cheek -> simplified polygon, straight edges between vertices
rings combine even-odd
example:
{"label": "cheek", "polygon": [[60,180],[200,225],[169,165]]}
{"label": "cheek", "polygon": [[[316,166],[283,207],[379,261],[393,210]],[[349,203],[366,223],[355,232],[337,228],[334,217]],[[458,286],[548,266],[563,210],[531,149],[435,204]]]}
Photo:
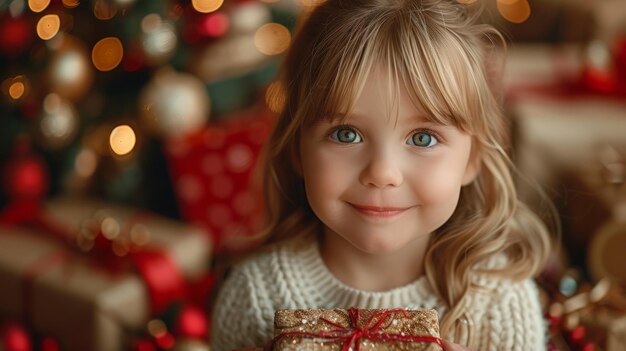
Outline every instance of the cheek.
{"label": "cheek", "polygon": [[420,172],[412,180],[413,187],[418,195],[421,202],[425,204],[431,203],[434,204],[456,202],[459,196],[462,183],[462,171],[458,165],[454,165],[442,163],[440,164],[430,165],[427,169]]}
{"label": "cheek", "polygon": [[353,173],[356,166],[336,153],[326,152],[323,150],[314,150],[305,149],[303,154],[302,160],[303,176],[308,198],[313,207],[317,201],[327,200],[340,195],[348,186],[353,180]]}

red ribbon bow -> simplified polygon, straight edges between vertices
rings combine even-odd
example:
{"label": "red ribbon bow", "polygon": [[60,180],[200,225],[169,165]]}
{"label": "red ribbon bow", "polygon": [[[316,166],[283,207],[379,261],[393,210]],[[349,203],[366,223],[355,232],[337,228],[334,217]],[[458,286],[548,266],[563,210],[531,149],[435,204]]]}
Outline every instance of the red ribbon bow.
{"label": "red ribbon bow", "polygon": [[409,335],[404,334],[386,333],[381,330],[389,326],[391,322],[385,323],[390,317],[398,313],[402,314],[404,318],[408,318],[407,310],[401,309],[396,309],[380,311],[373,315],[364,326],[359,326],[358,323],[360,319],[360,309],[354,308],[348,309],[349,317],[349,326],[344,326],[324,318],[318,319],[336,328],[334,329],[315,333],[311,332],[299,331],[285,332],[278,335],[267,345],[266,351],[272,350],[275,343],[281,339],[288,336],[299,336],[315,338],[321,338],[331,342],[340,341],[343,343],[342,351],[350,351],[353,344],[354,346],[354,351],[359,351],[361,339],[367,339],[377,341],[389,341],[422,342],[435,343],[442,347],[442,343],[440,338],[431,336]]}

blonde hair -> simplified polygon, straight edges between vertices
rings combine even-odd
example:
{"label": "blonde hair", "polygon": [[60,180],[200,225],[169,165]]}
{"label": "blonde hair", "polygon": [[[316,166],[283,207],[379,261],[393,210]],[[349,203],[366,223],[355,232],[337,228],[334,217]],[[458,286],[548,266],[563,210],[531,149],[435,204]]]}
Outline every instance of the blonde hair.
{"label": "blonde hair", "polygon": [[264,186],[268,226],[261,234],[267,244],[278,243],[298,235],[316,235],[323,226],[310,209],[301,176],[297,174],[293,162],[298,153],[300,131],[317,120],[348,110],[360,92],[373,66],[380,64],[389,70],[391,96],[396,96],[400,84],[409,91],[413,103],[425,111],[430,119],[439,123],[455,126],[471,135],[481,162],[481,171],[472,183],[462,189],[458,206],[451,218],[433,234],[425,259],[425,273],[434,290],[449,309],[441,323],[442,336],[452,337],[462,325],[467,293],[473,288],[471,273],[478,271],[477,264],[504,252],[508,259],[504,266],[480,272],[500,275],[514,279],[523,279],[538,273],[547,258],[549,247],[548,232],[537,216],[518,200],[511,172],[512,164],[506,153],[508,129],[487,70],[495,48],[506,46],[502,37],[492,26],[476,24],[477,13],[455,0],[328,0],[313,10],[298,31],[283,64],[280,77],[284,88],[284,105],[267,146],[264,175]]}

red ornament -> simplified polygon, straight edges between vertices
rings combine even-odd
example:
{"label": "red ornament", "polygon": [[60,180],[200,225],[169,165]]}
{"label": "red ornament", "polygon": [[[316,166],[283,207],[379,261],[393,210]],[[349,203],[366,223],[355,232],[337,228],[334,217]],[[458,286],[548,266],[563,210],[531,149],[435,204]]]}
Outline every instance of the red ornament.
{"label": "red ornament", "polygon": [[13,157],[4,165],[2,184],[5,192],[10,200],[16,201],[19,200],[37,200],[43,198],[48,188],[48,177],[44,163],[37,155],[30,150],[30,146],[28,142],[24,140],[18,140],[17,144],[13,153]]}
{"label": "red ornament", "polygon": [[220,37],[226,33],[229,27],[230,22],[227,16],[223,13],[217,12],[208,15],[204,17],[199,25],[199,30],[203,35],[214,38]]}
{"label": "red ornament", "polygon": [[28,351],[32,350],[32,342],[30,336],[24,327],[19,324],[15,323],[7,323],[3,328],[1,333],[2,341],[1,345],[3,350],[10,351]]}
{"label": "red ornament", "polygon": [[25,49],[29,47],[34,36],[32,30],[33,26],[23,17],[13,18],[7,15],[0,19],[0,34],[0,53],[1,53],[10,57],[15,57],[22,53]]}
{"label": "red ornament", "polygon": [[163,349],[167,350],[173,347],[175,343],[175,340],[171,333],[166,332],[162,334],[156,337],[155,336],[155,341],[158,346],[159,347]]}
{"label": "red ornament", "polygon": [[175,329],[180,337],[191,338],[206,339],[208,328],[208,321],[204,311],[196,306],[186,305],[188,306],[183,307],[177,319],[176,329]]}
{"label": "red ornament", "polygon": [[49,338],[44,338],[41,343],[41,351],[59,351],[61,350],[58,343],[55,339],[51,338],[47,337]]}
{"label": "red ornament", "polygon": [[157,351],[156,347],[151,341],[147,340],[137,340],[133,342],[132,349],[134,351]]}

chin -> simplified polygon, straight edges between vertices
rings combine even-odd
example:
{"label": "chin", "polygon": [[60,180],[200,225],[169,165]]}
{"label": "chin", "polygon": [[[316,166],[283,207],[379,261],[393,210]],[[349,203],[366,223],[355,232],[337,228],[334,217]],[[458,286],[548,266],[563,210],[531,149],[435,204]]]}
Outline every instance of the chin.
{"label": "chin", "polygon": [[353,245],[361,251],[368,254],[375,255],[387,254],[395,252],[401,249],[406,244],[395,242],[387,242],[384,240],[367,240],[359,243],[353,243]]}

